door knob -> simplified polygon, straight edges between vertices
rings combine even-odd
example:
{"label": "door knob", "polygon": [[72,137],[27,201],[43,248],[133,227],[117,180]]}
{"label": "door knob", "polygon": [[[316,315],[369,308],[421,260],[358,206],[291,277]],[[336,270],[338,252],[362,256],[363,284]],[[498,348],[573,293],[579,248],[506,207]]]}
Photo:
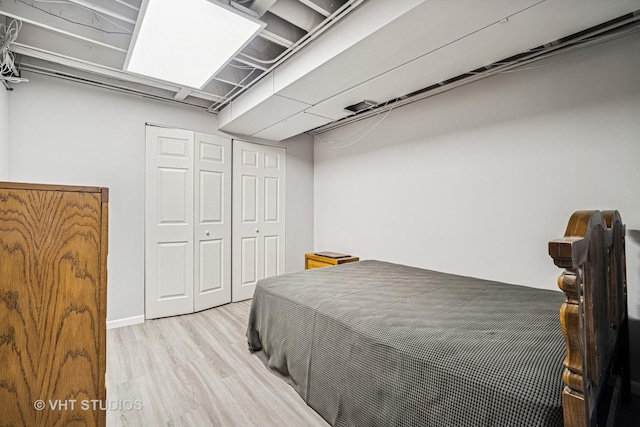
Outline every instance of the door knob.
{"label": "door knob", "polygon": [[257,233],[259,233],[259,229],[256,228],[255,231]]}
{"label": "door knob", "polygon": [[205,235],[208,236],[210,235],[210,232],[209,231],[205,231]]}

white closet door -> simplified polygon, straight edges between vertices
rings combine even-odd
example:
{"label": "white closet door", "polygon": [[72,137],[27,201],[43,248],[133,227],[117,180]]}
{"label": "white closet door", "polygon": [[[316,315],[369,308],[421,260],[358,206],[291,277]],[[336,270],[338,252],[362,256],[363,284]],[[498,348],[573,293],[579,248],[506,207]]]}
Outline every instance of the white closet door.
{"label": "white closet door", "polygon": [[195,133],[195,168],[197,175],[195,181],[195,237],[194,256],[196,261],[194,275],[195,295],[194,310],[198,311],[231,302],[231,140],[213,135],[199,133]]}
{"label": "white closet door", "polygon": [[232,298],[234,302],[252,298],[257,281],[263,278],[285,273],[285,192],[286,150],[279,148],[233,140],[233,227],[232,279],[233,283]]}
{"label": "white closet door", "polygon": [[145,315],[147,319],[193,312],[193,237],[194,233],[193,218],[193,143],[194,133],[183,130],[146,126],[146,214],[145,229],[146,233],[145,264]]}

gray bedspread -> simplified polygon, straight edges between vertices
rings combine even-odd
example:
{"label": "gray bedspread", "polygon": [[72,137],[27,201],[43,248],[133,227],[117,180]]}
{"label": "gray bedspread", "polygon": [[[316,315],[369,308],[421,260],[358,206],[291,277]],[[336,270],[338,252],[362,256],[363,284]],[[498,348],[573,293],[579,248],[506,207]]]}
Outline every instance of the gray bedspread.
{"label": "gray bedspread", "polygon": [[562,293],[442,273],[377,261],[362,261],[264,279],[258,283],[252,304],[247,335],[250,351],[260,351],[269,368],[285,378],[308,404],[334,426],[562,426],[561,392],[563,387],[561,378],[564,343],[559,323],[559,308],[563,301]]}

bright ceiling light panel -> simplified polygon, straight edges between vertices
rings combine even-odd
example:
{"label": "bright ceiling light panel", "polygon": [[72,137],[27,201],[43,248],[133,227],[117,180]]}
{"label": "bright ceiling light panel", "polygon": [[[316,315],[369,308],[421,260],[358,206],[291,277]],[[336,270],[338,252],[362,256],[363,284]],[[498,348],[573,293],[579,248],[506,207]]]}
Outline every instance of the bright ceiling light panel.
{"label": "bright ceiling light panel", "polygon": [[135,34],[126,64],[125,70],[132,72],[193,88],[201,88],[234,56],[250,42],[265,25],[262,21],[235,13],[230,7],[226,7],[207,0],[147,0],[145,8],[140,9],[144,15],[138,21]]}

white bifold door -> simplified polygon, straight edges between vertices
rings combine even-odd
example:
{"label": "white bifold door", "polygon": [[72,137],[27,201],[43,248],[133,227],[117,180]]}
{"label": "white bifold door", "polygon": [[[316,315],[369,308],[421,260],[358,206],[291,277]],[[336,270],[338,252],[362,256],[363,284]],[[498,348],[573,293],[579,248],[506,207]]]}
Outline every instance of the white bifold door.
{"label": "white bifold door", "polygon": [[256,283],[259,279],[285,273],[285,189],[286,149],[233,140],[233,203],[232,296],[234,302],[252,298]]}
{"label": "white bifold door", "polygon": [[145,315],[147,319],[190,313],[231,302],[231,140],[223,137],[179,129],[164,128],[148,125],[146,129],[146,139],[145,304]]}

